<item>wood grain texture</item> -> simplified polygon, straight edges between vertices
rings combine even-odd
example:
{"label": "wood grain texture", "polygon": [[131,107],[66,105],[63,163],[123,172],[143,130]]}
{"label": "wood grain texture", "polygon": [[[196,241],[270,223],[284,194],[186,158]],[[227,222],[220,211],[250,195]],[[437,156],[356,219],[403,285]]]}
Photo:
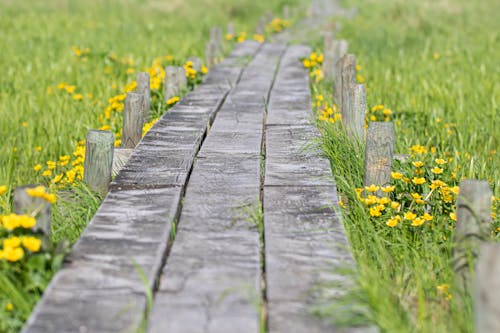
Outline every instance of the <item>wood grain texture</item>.
{"label": "wood grain texture", "polygon": [[336,41],[334,41],[333,33],[331,31],[327,31],[324,35],[323,40],[324,45],[323,52],[324,57],[323,60],[322,68],[324,75],[325,80],[331,80],[334,78],[335,70],[335,55]]}
{"label": "wood grain texture", "polygon": [[123,120],[121,144],[121,148],[134,148],[138,144],[142,137],[142,131],[144,124],[144,95],[137,93],[129,92],[126,97],[125,102],[123,113]]}
{"label": "wood grain texture", "polygon": [[351,91],[353,86],[356,82],[356,60],[355,56],[351,54],[347,54],[343,59],[343,65],[340,74],[342,77],[342,96],[341,94],[342,101],[340,105],[340,109],[342,117],[342,121],[343,125],[347,128],[349,124],[353,124],[353,110],[350,108],[354,105],[351,100],[352,95]]}
{"label": "wood grain texture", "polygon": [[144,72],[139,72],[136,79],[137,85],[136,92],[144,96],[143,103],[144,104],[142,110],[143,114],[143,123],[149,122],[150,116],[151,96],[150,83],[150,78],[149,74]]}
{"label": "wood grain texture", "polygon": [[114,135],[111,131],[89,130],[86,140],[86,147],[84,165],[84,181],[92,190],[104,195],[108,190],[111,179],[114,148]]}
{"label": "wood grain texture", "polygon": [[492,192],[487,181],[473,180],[462,180],[459,189],[459,195],[457,199],[457,210],[456,215],[457,219],[454,237],[455,246],[453,251],[454,265],[455,271],[464,287],[470,284],[470,280],[469,273],[470,269],[469,264],[474,262],[477,257],[480,243],[488,238],[491,221],[491,200]]}
{"label": "wood grain texture", "polygon": [[335,56],[334,61],[335,65],[334,80],[334,102],[340,109],[342,105],[342,77],[341,73],[344,66],[344,60],[347,53],[347,48],[348,46],[346,40],[339,40],[341,41],[336,41],[335,46]]}
{"label": "wood grain texture", "polygon": [[475,333],[481,333],[500,332],[500,245],[497,243],[481,244],[479,252],[479,256],[475,273],[475,279],[473,292],[474,308]]}
{"label": "wood grain texture", "polygon": [[177,68],[174,66],[166,66],[165,69],[164,90],[164,98],[165,102],[172,98],[172,97],[177,96],[179,92],[177,88]]}
{"label": "wood grain texture", "polygon": [[363,142],[365,138],[365,123],[366,101],[366,86],[363,84],[353,84],[349,92],[350,94],[349,102],[350,100],[351,105],[349,109],[351,110],[351,117],[348,118],[349,123],[346,124],[346,127],[348,135],[355,140],[358,140],[359,142]]}
{"label": "wood grain texture", "polygon": [[373,184],[381,186],[391,185],[391,175],[395,143],[394,127],[392,122],[370,122],[366,137],[366,146],[364,170],[364,185],[368,186]]}

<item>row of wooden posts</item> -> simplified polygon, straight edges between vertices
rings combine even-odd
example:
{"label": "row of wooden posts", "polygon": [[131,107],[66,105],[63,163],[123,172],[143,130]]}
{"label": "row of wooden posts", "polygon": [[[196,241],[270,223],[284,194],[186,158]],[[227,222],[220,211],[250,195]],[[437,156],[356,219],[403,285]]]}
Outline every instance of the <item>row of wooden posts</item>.
{"label": "row of wooden posts", "polygon": [[[465,291],[473,289],[476,332],[481,333],[500,332],[500,244],[491,242],[491,204],[492,192],[487,181],[479,180],[462,180],[459,187],[459,195],[457,201],[457,220],[455,228],[453,256],[453,264],[460,286]],[[334,99],[340,109],[343,125],[350,139],[365,143],[364,186],[374,184],[383,186],[392,184],[391,173],[394,159],[405,159],[405,155],[394,155],[395,145],[394,127],[392,122],[370,122],[365,134],[366,90],[365,85],[356,83],[356,57],[348,53],[348,41],[333,39],[332,34],[326,33],[324,37],[324,50],[323,71],[326,79],[334,81]],[[470,276],[475,266],[475,279]],[[384,195],[381,191],[377,195]]]}

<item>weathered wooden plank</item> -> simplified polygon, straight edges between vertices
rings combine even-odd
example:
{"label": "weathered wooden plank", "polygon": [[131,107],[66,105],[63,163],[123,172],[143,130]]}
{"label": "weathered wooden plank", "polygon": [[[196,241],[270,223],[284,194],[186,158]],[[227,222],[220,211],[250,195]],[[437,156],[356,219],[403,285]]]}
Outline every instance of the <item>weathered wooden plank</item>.
{"label": "weathered wooden plank", "polygon": [[[313,126],[302,125],[304,126],[267,126],[266,133],[266,149],[265,186],[278,185],[326,185],[331,184],[331,171],[327,160],[318,156],[318,149],[311,145],[311,140],[320,135]],[[268,112],[272,113],[273,109]]]}
{"label": "weathered wooden plank", "polygon": [[[336,187],[332,185],[319,187],[307,186],[265,186],[264,191],[264,215],[266,254],[266,279],[268,306],[269,332],[322,332],[331,331],[335,328],[326,320],[322,320],[311,313],[311,308],[325,306],[331,302],[322,292],[326,291],[320,287],[333,282],[344,282],[344,287],[353,287],[334,271],[335,267],[352,266],[353,260],[349,251],[349,245],[341,221],[331,207],[337,203]],[[341,294],[345,289],[340,286],[334,290],[327,288],[330,294]]]}
{"label": "weathered wooden plank", "polygon": [[[186,190],[183,209],[177,229],[177,235],[167,262],[149,321],[149,332],[233,332],[235,327],[244,332],[257,332],[259,327],[259,309],[254,306],[260,301],[260,244],[258,231],[249,224],[247,211],[258,204],[260,192],[260,153],[262,141],[264,105],[247,104],[247,95],[232,92],[221,109],[199,153]],[[264,45],[244,72],[236,89],[242,85],[255,88],[254,95],[266,98],[272,85],[273,74],[284,46]],[[240,127],[238,118],[231,115],[248,110],[245,117],[254,131]]]}

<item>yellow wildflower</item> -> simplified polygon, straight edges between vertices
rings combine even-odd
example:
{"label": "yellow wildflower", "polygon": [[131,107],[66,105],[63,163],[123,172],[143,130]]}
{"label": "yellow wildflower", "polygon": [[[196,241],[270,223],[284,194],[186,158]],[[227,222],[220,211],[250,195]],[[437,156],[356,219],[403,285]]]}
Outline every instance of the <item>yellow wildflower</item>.
{"label": "yellow wildflower", "polygon": [[13,304],[10,302],[8,302],[5,306],[6,311],[11,312],[14,308]]}
{"label": "yellow wildflower", "polygon": [[401,220],[401,217],[398,215],[394,216],[396,217],[391,218],[390,217],[386,223],[387,226],[392,227],[396,227]]}
{"label": "yellow wildflower", "polygon": [[37,164],[32,168],[36,171],[40,171],[42,169],[42,165],[41,164]]}
{"label": "yellow wildflower", "polygon": [[9,247],[5,247],[3,251],[4,255],[4,257],[7,261],[14,262],[15,262],[23,258],[24,256],[24,250],[20,247],[15,248]]}
{"label": "yellow wildflower", "polygon": [[30,236],[28,237],[23,237],[22,240],[22,244],[25,248],[31,252],[37,252],[40,250],[41,244],[41,240],[35,237]]}
{"label": "yellow wildflower", "polygon": [[401,179],[403,178],[403,174],[402,174],[398,172],[391,172],[391,177],[394,179]]}
{"label": "yellow wildflower", "polygon": [[456,213],[452,212],[449,214],[449,216],[453,221],[457,221],[457,218]]}
{"label": "yellow wildflower", "polygon": [[378,198],[378,203],[382,205],[388,204],[388,203],[392,201],[387,197],[380,197],[382,198]]}
{"label": "yellow wildflower", "polygon": [[371,207],[369,211],[370,215],[370,216],[374,217],[378,217],[382,215],[381,210],[379,206],[373,206],[375,207]]}
{"label": "yellow wildflower", "polygon": [[75,94],[72,96],[73,100],[74,100],[78,101],[83,100],[84,96],[81,94]]}
{"label": "yellow wildflower", "polygon": [[391,204],[391,208],[396,210],[397,209],[400,207],[400,203],[395,201],[392,201]]}
{"label": "yellow wildflower", "polygon": [[381,187],[381,190],[386,193],[389,193],[394,191],[395,190],[395,186],[384,186],[386,187]]}
{"label": "yellow wildflower", "polygon": [[433,218],[433,216],[426,212],[425,212],[422,217],[423,219],[427,221],[431,221]]}
{"label": "yellow wildflower", "polygon": [[172,105],[178,102],[181,99],[177,96],[175,96],[167,100],[167,105]]}
{"label": "yellow wildflower", "polygon": [[418,217],[413,220],[411,225],[416,227],[420,226],[425,223],[425,219],[421,218],[422,217]]}
{"label": "yellow wildflower", "polygon": [[6,186],[8,185],[1,185],[0,188],[0,195],[2,195],[7,192],[8,187]]}
{"label": "yellow wildflower", "polygon": [[418,193],[411,193],[411,195],[413,198],[414,199],[422,199],[422,196]]}
{"label": "yellow wildflower", "polygon": [[21,243],[21,241],[19,237],[14,236],[14,237],[7,238],[3,240],[3,247],[5,248],[9,247],[14,248],[19,247]]}
{"label": "yellow wildflower", "polygon": [[369,192],[375,192],[379,190],[381,188],[378,186],[373,184],[369,186],[365,186],[365,189]]}
{"label": "yellow wildflower", "polygon": [[441,174],[443,171],[443,169],[438,167],[433,167],[435,168],[431,169],[431,172],[435,174]]}
{"label": "yellow wildflower", "polygon": [[435,162],[440,165],[446,164],[447,162],[446,160],[438,158],[439,159],[435,159]]}
{"label": "yellow wildflower", "polygon": [[414,177],[412,180],[412,182],[416,185],[421,185],[425,183],[426,182],[425,178],[421,177]]}
{"label": "yellow wildflower", "polygon": [[205,66],[201,66],[201,70],[202,74],[207,74],[208,72],[208,68]]}
{"label": "yellow wildflower", "polygon": [[412,163],[415,167],[420,168],[424,166],[424,163],[421,161],[414,161],[416,162],[412,162]]}
{"label": "yellow wildflower", "polygon": [[404,213],[404,218],[407,220],[413,220],[418,216],[414,213],[412,212],[406,212],[408,213]]}

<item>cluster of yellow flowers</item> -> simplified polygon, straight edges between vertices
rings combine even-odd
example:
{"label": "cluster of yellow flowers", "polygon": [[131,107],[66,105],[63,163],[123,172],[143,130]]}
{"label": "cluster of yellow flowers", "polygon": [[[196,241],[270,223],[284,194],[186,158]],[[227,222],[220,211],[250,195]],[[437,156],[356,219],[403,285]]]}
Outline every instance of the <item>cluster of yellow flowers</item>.
{"label": "cluster of yellow flowers", "polygon": [[15,262],[20,260],[24,257],[25,253],[24,249],[25,249],[33,253],[39,252],[41,245],[41,240],[33,236],[27,236],[21,237],[13,236],[8,238],[3,239],[2,245],[2,249],[0,249],[0,260],[6,260],[10,262]]}
{"label": "cluster of yellow flowers", "polygon": [[269,33],[278,33],[289,27],[290,27],[291,23],[287,20],[280,18],[274,18],[266,27],[266,31]]}
{"label": "cluster of yellow flowers", "polygon": [[392,117],[393,111],[390,109],[381,104],[372,107],[366,115],[366,122],[373,121],[383,121],[388,122],[392,120]]}
{"label": "cluster of yellow flowers", "polygon": [[304,67],[309,69],[311,79],[316,83],[318,83],[323,80],[324,76],[324,74],[322,70],[321,71],[321,66],[323,62],[324,56],[322,53],[314,52],[312,52],[309,57],[302,60],[303,65]]}
{"label": "cluster of yellow flowers", "polygon": [[[77,101],[81,101],[84,99],[84,95],[81,93],[77,93],[76,90],[77,87],[75,85],[71,85],[65,82],[62,82],[58,84],[57,83],[56,87],[58,90],[62,90],[67,92],[71,96],[73,100]],[[54,93],[52,87],[49,87],[47,91],[50,94]],[[87,94],[86,97],[90,99],[93,98],[93,94]]]}
{"label": "cluster of yellow flowers", "polygon": [[80,48],[76,46],[72,46],[71,49],[73,53],[75,61],[79,61],[79,60],[84,62],[88,61],[88,58],[87,58],[90,54],[91,51],[90,48],[86,47],[87,48]]}
{"label": "cluster of yellow flowers", "polygon": [[333,104],[330,107],[328,101],[324,101],[323,95],[319,94],[315,98],[315,103],[312,105],[318,108],[318,120],[328,122],[332,124],[336,122],[341,121],[342,117],[338,109],[337,105]]}

